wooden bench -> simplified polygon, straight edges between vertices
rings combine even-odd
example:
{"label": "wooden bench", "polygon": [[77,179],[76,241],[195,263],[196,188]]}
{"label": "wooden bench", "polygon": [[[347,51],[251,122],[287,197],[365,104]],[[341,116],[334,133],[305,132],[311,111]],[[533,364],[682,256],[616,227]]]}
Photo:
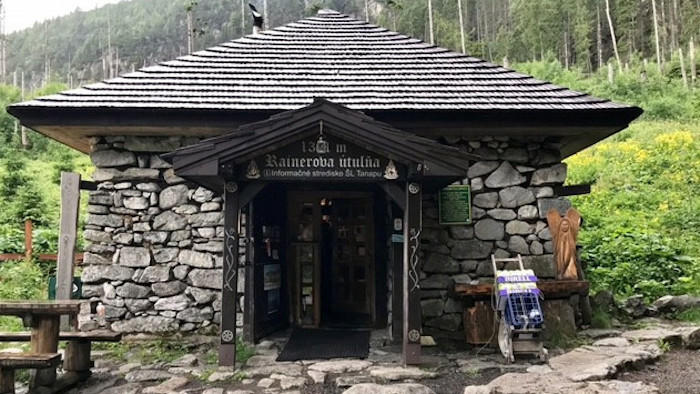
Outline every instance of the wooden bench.
{"label": "wooden bench", "polygon": [[14,370],[19,369],[55,368],[60,363],[61,359],[60,354],[54,353],[0,353],[0,394],[15,393],[14,378]]}
{"label": "wooden bench", "polygon": [[[67,372],[89,373],[92,366],[91,357],[91,346],[92,342],[119,342],[122,338],[122,333],[101,330],[97,331],[84,332],[78,331],[68,331],[59,333],[59,340],[68,341],[63,364],[63,370]],[[0,332],[0,342],[25,342],[30,340],[31,332]]]}

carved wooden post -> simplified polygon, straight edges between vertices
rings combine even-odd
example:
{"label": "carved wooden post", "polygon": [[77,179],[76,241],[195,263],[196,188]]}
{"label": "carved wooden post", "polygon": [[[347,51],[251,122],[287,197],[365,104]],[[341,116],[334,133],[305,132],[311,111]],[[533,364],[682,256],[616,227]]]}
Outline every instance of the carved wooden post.
{"label": "carved wooden post", "polygon": [[[80,196],[80,184],[81,178],[80,174],[67,172],[61,172],[61,206],[60,229],[58,248],[56,283],[56,290],[55,294],[57,300],[66,300],[71,299],[73,284],[75,256]],[[70,329],[70,324],[68,316],[61,316],[61,329],[66,330]]]}
{"label": "carved wooden post", "polygon": [[222,293],[221,343],[219,353],[219,366],[234,366],[236,359],[236,301],[239,248],[239,186],[234,182],[227,182],[225,186],[224,201],[224,259]]}
{"label": "carved wooden post", "polygon": [[406,206],[404,212],[404,266],[403,295],[404,299],[403,328],[403,354],[405,364],[419,364],[421,360],[421,346],[420,342],[421,330],[420,281],[421,264],[419,256],[420,240],[422,229],[422,184],[414,182],[409,182],[406,188]]}

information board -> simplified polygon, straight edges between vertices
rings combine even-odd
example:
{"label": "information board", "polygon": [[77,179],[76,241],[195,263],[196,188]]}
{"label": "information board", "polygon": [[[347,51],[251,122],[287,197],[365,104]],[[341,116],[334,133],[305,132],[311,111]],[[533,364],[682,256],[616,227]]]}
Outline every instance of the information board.
{"label": "information board", "polygon": [[445,225],[459,225],[471,223],[471,199],[470,186],[466,185],[453,185],[442,189],[439,193],[439,223]]}

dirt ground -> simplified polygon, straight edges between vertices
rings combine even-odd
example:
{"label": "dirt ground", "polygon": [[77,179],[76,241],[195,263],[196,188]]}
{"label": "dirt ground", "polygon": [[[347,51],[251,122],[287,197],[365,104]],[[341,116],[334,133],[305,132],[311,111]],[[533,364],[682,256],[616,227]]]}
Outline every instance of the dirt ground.
{"label": "dirt ground", "polygon": [[654,364],[647,365],[641,370],[622,373],[619,377],[620,380],[633,382],[638,381],[655,384],[659,389],[661,394],[700,394],[700,350],[679,349],[670,351],[662,356],[661,360]]}

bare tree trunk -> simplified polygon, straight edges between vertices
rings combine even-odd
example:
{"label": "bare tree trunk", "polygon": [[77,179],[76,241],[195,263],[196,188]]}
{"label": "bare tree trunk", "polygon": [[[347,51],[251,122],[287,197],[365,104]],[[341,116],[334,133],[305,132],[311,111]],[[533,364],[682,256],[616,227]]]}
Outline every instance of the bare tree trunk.
{"label": "bare tree trunk", "polygon": [[241,0],[241,36],[245,36],[246,35],[246,31],[245,22],[247,13],[246,10],[246,0]]}
{"label": "bare tree trunk", "polygon": [[569,60],[568,41],[568,32],[564,30],[564,61],[565,69],[569,69]]}
{"label": "bare tree trunk", "polygon": [[[666,23],[666,15],[665,11],[666,9],[665,0],[661,0],[661,14],[659,22],[660,26],[662,44],[661,47],[661,56],[662,60],[666,58],[665,51],[666,49],[670,48],[670,44],[668,42],[668,29]],[[673,49],[667,51],[672,55]]]}
{"label": "bare tree trunk", "polygon": [[[194,52],[194,42],[193,31],[194,27],[193,18],[193,11],[191,7],[187,11],[186,26],[187,24],[187,52],[190,53]],[[111,53],[110,56],[111,58]]]}
{"label": "bare tree trunk", "polygon": [[695,55],[694,40],[692,36],[689,43],[689,54],[690,66],[691,80],[694,84],[696,80],[696,70]]}
{"label": "bare tree trunk", "polygon": [[271,22],[269,18],[268,7],[268,2],[267,0],[263,0],[263,8],[264,22],[263,30],[271,28],[272,26]]}
{"label": "bare tree trunk", "polygon": [[369,0],[364,0],[364,10],[365,14],[366,22],[369,22],[370,21],[369,14]]}
{"label": "bare tree trunk", "polygon": [[684,87],[688,88],[688,83],[686,70],[684,60],[683,51],[681,47],[678,48],[681,71],[683,82]]}
{"label": "bare tree trunk", "polygon": [[465,28],[464,19],[463,15],[462,0],[458,0],[458,9],[459,15],[460,31],[461,39],[462,53],[466,53],[466,49]]}
{"label": "bare tree trunk", "polygon": [[598,69],[602,68],[603,64],[602,53],[602,30],[600,12],[600,7],[597,1],[596,4],[597,13],[596,34],[597,49],[598,61]]}
{"label": "bare tree trunk", "polygon": [[608,82],[611,84],[615,83],[614,82],[614,70],[612,64],[608,63],[607,65],[608,69]]}
{"label": "bare tree trunk", "polygon": [[430,44],[435,44],[434,35],[433,17],[432,0],[428,0],[428,12],[429,32],[429,40]]}
{"label": "bare tree trunk", "polygon": [[[21,131],[21,142],[24,149],[29,149],[29,140],[26,128],[23,126],[20,127]],[[24,101],[25,99],[25,76],[24,71],[22,71],[21,76],[21,100]]]}
{"label": "bare tree trunk", "polygon": [[657,64],[659,71],[661,70],[661,59],[660,44],[658,26],[658,18],[656,4],[656,0],[651,0],[652,4],[653,18],[654,31],[655,37],[655,46],[656,50]]}
{"label": "bare tree trunk", "polygon": [[611,14],[610,9],[610,0],[605,0],[606,8],[606,13],[610,30],[610,33],[614,52],[618,66],[620,72],[622,72],[622,66],[618,50],[616,38]]}

